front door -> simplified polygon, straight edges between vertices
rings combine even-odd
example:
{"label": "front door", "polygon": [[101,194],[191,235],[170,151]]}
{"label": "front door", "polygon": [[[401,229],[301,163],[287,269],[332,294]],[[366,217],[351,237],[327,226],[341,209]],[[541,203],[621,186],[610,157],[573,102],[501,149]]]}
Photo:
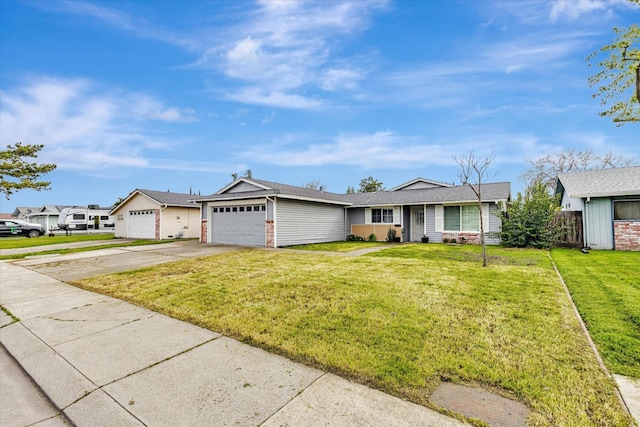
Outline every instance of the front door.
{"label": "front door", "polygon": [[420,241],[424,233],[424,206],[411,206],[411,232],[410,241]]}

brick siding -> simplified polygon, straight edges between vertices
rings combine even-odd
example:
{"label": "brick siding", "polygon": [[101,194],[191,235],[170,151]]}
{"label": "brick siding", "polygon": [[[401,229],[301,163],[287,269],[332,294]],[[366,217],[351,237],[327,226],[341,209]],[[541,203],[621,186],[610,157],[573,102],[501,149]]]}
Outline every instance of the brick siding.
{"label": "brick siding", "polygon": [[155,236],[156,240],[161,240],[161,232],[160,228],[161,216],[161,210],[159,209],[155,209]]}
{"label": "brick siding", "polygon": [[[442,237],[444,242],[446,238],[450,241],[454,238],[456,243],[463,243],[480,244],[480,233],[475,232],[443,232]],[[461,241],[462,237],[464,240]]]}
{"label": "brick siding", "polygon": [[207,240],[207,219],[202,219],[201,221],[201,225],[200,242],[203,243],[208,243]]}
{"label": "brick siding", "polygon": [[272,220],[267,220],[266,223],[266,247],[272,248],[275,247],[274,244],[274,221]]}
{"label": "brick siding", "polygon": [[614,232],[615,250],[640,251],[640,222],[636,221],[614,221]]}

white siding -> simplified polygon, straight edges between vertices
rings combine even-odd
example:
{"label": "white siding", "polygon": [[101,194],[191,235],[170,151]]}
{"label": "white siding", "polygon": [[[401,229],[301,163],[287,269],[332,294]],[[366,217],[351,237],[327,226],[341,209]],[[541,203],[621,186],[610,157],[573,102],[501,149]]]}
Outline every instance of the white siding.
{"label": "white siding", "polygon": [[281,246],[338,241],[344,240],[344,208],[340,206],[293,200],[277,199],[276,206],[276,220],[277,245]]}
{"label": "white siding", "polygon": [[251,191],[264,190],[264,188],[258,187],[254,185],[245,182],[241,182],[230,188],[224,193],[231,193],[244,192]]}
{"label": "white siding", "polygon": [[613,249],[613,225],[612,204],[610,198],[592,198],[590,202],[585,203],[584,217],[583,220],[586,226],[586,232],[585,237],[586,241],[586,245],[595,249],[604,249],[609,250]]}

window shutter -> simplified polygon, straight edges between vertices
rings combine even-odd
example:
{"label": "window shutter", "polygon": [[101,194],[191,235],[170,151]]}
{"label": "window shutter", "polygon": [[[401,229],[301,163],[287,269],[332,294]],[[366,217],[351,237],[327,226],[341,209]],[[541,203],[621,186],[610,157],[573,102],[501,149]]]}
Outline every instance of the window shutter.
{"label": "window shutter", "polygon": [[370,224],[372,223],[371,208],[365,208],[365,224]]}
{"label": "window shutter", "polygon": [[482,207],[482,217],[484,232],[486,233],[490,231],[489,226],[489,222],[490,218],[489,213],[489,204],[483,202]]}
{"label": "window shutter", "polygon": [[436,205],[435,208],[435,231],[438,232],[442,232],[444,228],[444,221],[443,206],[441,205]]}
{"label": "window shutter", "polygon": [[394,224],[399,224],[401,223],[401,219],[400,208],[399,206],[395,206],[393,209],[393,220]]}

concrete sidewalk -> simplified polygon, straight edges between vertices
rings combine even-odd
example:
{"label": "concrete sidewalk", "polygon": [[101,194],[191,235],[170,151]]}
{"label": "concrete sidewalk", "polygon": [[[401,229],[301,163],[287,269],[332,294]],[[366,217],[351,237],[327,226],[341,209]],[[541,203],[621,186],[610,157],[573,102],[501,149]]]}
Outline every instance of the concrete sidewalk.
{"label": "concrete sidewalk", "polygon": [[187,323],[111,298],[76,288],[45,275],[8,263],[0,262],[0,304],[21,320],[16,322],[7,314],[0,312],[0,342],[70,421],[79,426],[178,425],[307,425],[358,426],[385,425],[460,426],[465,424],[421,406],[413,404],[341,378],[294,362]]}

